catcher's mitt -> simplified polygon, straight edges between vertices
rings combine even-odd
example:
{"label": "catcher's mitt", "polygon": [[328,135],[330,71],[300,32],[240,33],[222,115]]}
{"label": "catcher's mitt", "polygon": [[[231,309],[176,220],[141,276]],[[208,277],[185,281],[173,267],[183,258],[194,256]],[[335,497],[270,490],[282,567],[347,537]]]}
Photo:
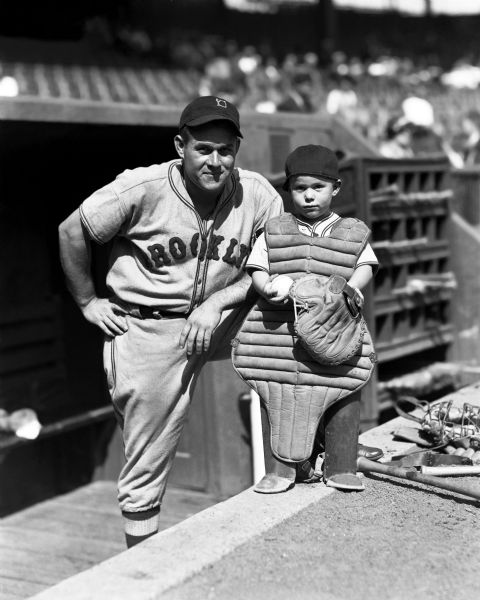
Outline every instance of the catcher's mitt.
{"label": "catcher's mitt", "polygon": [[359,308],[358,295],[355,289],[348,285],[344,277],[336,275],[328,277],[320,275],[307,275],[296,280],[290,291],[290,295],[294,303],[295,317],[295,331],[301,344],[318,363],[330,365],[340,365],[356,354],[362,343],[366,330],[366,324]]}

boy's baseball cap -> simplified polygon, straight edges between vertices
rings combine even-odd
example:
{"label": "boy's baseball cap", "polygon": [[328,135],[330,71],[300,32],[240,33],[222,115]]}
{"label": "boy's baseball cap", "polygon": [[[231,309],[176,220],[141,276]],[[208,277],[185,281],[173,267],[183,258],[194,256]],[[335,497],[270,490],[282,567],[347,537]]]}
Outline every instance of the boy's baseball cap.
{"label": "boy's baseball cap", "polygon": [[338,159],[333,151],[326,147],[319,145],[311,145],[300,146],[290,153],[286,160],[285,167],[286,180],[283,187],[286,191],[288,188],[288,184],[291,177],[301,175],[307,175],[326,179],[334,181],[339,181]]}
{"label": "boy's baseball cap", "polygon": [[203,96],[197,98],[188,104],[184,109],[180,117],[179,125],[179,129],[186,125],[193,127],[202,125],[212,121],[222,120],[226,120],[232,123],[239,137],[243,137],[240,128],[239,112],[233,104],[222,98],[214,96]]}

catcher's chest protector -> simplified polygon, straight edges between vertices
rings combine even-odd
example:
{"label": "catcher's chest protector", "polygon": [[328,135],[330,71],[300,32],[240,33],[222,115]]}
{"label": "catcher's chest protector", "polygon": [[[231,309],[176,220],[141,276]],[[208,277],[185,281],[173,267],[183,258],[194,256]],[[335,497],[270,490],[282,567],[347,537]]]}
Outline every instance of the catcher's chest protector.
{"label": "catcher's chest protector", "polygon": [[[322,365],[315,361],[298,342],[294,329],[294,313],[292,305],[273,305],[260,297],[249,313],[232,344],[232,359],[235,370],[259,395],[267,410],[270,422],[272,451],[280,459],[298,463],[310,457],[319,421],[328,407],[364,386],[371,376],[375,361],[374,349],[368,329],[357,353],[341,365]],[[271,273],[284,273],[296,279],[308,273],[327,275],[337,273],[348,279],[353,272],[358,256],[366,245],[369,233],[367,226],[356,219],[340,219],[329,238],[316,238],[301,234],[292,215],[286,214],[267,222],[266,233]]]}
{"label": "catcher's chest protector", "polygon": [[270,273],[287,274],[294,279],[307,274],[319,274],[329,276],[333,274],[340,275],[348,279],[352,274],[359,256],[367,243],[370,232],[367,226],[357,219],[351,218],[341,219],[335,223],[329,237],[320,237],[303,234],[299,231],[296,219],[290,214],[284,214],[267,222],[265,230],[270,267]]}

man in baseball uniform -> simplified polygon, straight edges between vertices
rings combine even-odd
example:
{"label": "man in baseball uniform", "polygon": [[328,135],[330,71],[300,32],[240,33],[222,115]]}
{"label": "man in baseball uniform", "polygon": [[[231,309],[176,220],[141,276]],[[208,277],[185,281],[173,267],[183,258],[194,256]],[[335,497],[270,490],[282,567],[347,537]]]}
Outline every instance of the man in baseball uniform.
{"label": "man in baseball uniform", "polygon": [[[59,227],[61,261],[69,289],[85,318],[105,332],[104,364],[111,399],[123,433],[126,461],[118,481],[118,497],[124,520],[127,545],[131,546],[157,532],[160,507],[168,476],[199,372],[205,361],[231,339],[244,314],[243,306],[252,281],[244,268],[254,238],[261,232],[266,221],[282,212],[282,200],[270,184],[259,174],[234,167],[241,136],[238,110],[229,101],[213,96],[196,98],[183,110],[174,143],[179,158],[165,163],[125,171],[112,182],[92,194]],[[103,244],[113,240],[106,283],[111,297],[99,298],[96,294],[90,268],[90,241]]]}

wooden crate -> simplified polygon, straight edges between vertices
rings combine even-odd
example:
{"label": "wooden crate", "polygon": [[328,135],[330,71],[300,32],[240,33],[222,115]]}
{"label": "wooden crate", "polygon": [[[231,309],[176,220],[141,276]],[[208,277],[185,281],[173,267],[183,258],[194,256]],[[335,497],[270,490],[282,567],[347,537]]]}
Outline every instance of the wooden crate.
{"label": "wooden crate", "polygon": [[[448,163],[443,160],[394,160],[379,158],[359,158],[346,161],[341,165],[342,188],[338,203],[334,208],[343,216],[351,214],[365,221],[372,230],[371,244],[379,260],[380,268],[366,295],[365,314],[373,335],[379,363],[376,374],[377,380],[382,378],[382,363],[406,359],[418,353],[448,345],[454,340],[450,306],[455,280],[450,270],[449,227],[453,194]],[[364,398],[364,423],[378,420],[379,410],[375,381]]]}
{"label": "wooden crate", "polygon": [[453,208],[472,226],[476,227],[480,226],[480,164],[466,168],[452,170],[451,176],[452,182],[452,186],[455,191],[453,202]]}

